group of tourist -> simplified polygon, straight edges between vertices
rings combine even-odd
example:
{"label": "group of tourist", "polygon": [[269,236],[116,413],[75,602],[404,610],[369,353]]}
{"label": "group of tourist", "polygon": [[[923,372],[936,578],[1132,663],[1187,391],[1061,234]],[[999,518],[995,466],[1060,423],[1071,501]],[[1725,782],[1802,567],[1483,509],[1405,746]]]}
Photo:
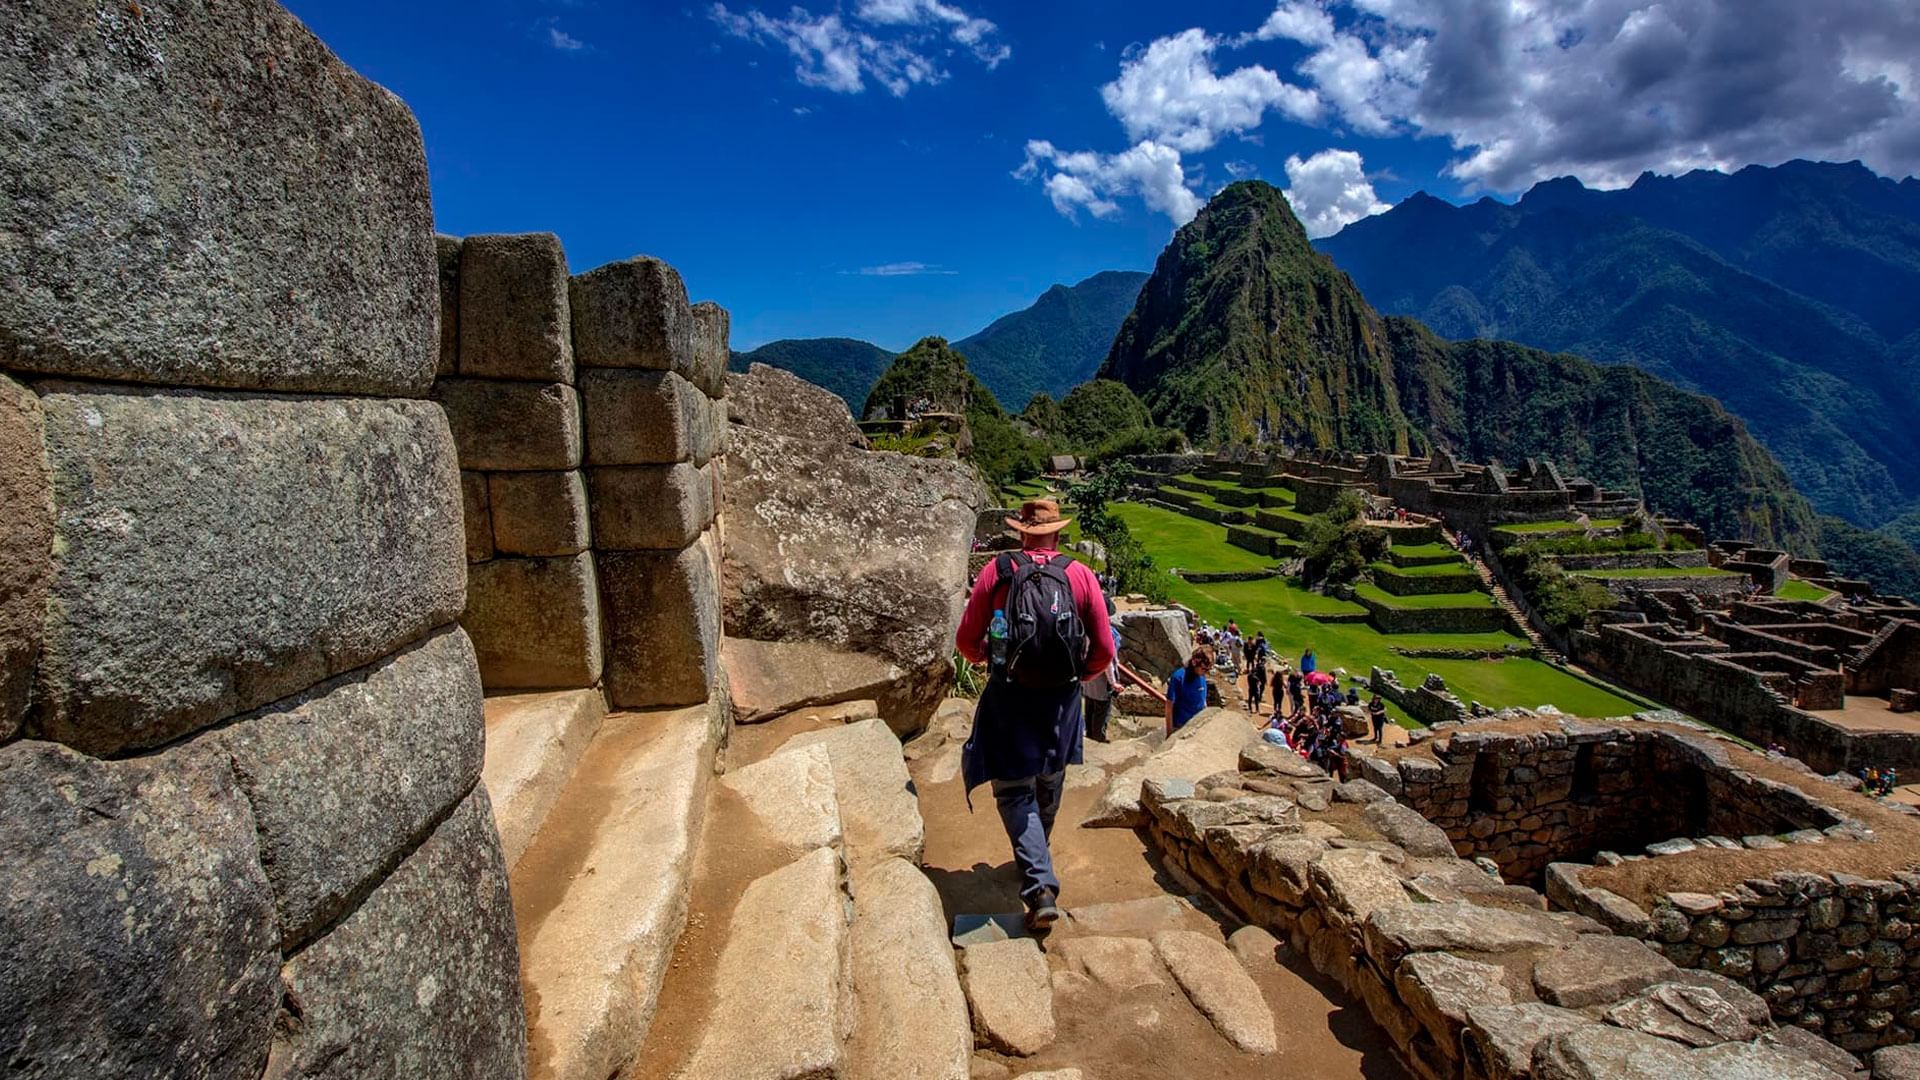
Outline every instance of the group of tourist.
{"label": "group of tourist", "polygon": [[1891,795],[1899,783],[1897,771],[1893,766],[1878,767],[1872,766],[1863,766],[1858,773],[1862,785],[1860,789],[1863,793],[1883,797]]}

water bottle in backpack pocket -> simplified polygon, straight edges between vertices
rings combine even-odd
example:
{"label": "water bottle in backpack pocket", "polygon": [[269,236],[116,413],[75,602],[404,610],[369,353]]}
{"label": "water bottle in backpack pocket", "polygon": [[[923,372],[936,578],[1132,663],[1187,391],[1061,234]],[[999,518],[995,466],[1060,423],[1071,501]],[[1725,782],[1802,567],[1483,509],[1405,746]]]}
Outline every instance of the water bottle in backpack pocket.
{"label": "water bottle in backpack pocket", "polygon": [[1072,560],[1059,554],[1044,563],[1024,553],[1001,555],[998,568],[1001,578],[1010,581],[1004,611],[1007,622],[1007,657],[1003,673],[1018,685],[1036,688],[1057,688],[1081,680],[1089,645],[1067,572]]}

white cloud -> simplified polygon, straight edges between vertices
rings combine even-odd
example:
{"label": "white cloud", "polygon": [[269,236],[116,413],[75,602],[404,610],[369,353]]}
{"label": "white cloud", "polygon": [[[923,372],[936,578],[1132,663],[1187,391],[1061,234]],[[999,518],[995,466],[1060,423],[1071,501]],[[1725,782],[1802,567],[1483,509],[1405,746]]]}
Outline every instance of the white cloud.
{"label": "white cloud", "polygon": [[1241,40],[1287,38],[1313,49],[1297,69],[1336,118],[1363,134],[1411,133],[1446,137],[1459,153],[1447,172],[1470,185],[1509,192],[1550,177],[1572,174],[1595,186],[1621,186],[1645,170],[1676,172],[1700,166],[1727,169],[1794,158],[1861,159],[1885,175],[1920,172],[1920,5],[1907,0],[1282,0],[1263,26]]}
{"label": "white cloud", "polygon": [[1289,185],[1284,193],[1309,237],[1316,239],[1332,235],[1351,222],[1388,210],[1389,205],[1379,200],[1365,172],[1361,155],[1353,150],[1326,149],[1304,159],[1294,154],[1285,161],[1285,168]]}
{"label": "white cloud", "polygon": [[586,48],[586,43],[557,27],[548,27],[550,45],[557,50],[566,51],[579,51]]}
{"label": "white cloud", "polygon": [[1087,151],[1062,152],[1043,139],[1027,143],[1025,163],[1013,174],[1019,179],[1039,178],[1057,212],[1072,218],[1081,208],[1098,219],[1119,214],[1118,197],[1139,196],[1150,210],[1166,214],[1177,225],[1183,225],[1196,215],[1203,201],[1190,189],[1178,149],[1144,140],[1122,153],[1110,155]]}
{"label": "white cloud", "polygon": [[914,261],[908,261],[864,267],[852,272],[860,276],[887,277],[935,275],[946,276],[957,275],[957,271],[945,269],[938,265]]}
{"label": "white cloud", "polygon": [[849,23],[836,10],[818,15],[796,5],[783,17],[770,16],[757,8],[736,12],[717,2],[708,9],[709,18],[730,35],[786,49],[795,61],[795,77],[804,85],[840,93],[863,93],[869,78],[898,98],[916,86],[938,84],[949,77],[932,48],[936,37],[942,34],[991,70],[1010,55],[1010,49],[998,41],[996,25],[939,0],[861,0]]}
{"label": "white cloud", "polygon": [[1241,68],[1222,76],[1215,72],[1212,59],[1220,40],[1197,28],[1157,40],[1124,61],[1118,78],[1101,89],[1102,97],[1110,113],[1120,120],[1131,139],[1152,142],[1187,153],[1212,148],[1224,135],[1249,131],[1259,125],[1268,109],[1277,109],[1292,119],[1306,121],[1318,117],[1321,104],[1313,91],[1284,82],[1272,70],[1256,65]]}

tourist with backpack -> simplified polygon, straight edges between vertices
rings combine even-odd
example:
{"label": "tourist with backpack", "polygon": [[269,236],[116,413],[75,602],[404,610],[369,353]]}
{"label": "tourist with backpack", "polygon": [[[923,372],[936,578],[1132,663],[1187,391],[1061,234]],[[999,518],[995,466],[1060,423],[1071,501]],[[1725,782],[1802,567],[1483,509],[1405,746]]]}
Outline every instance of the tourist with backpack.
{"label": "tourist with backpack", "polygon": [[989,781],[1022,878],[1021,896],[1029,929],[1043,932],[1059,919],[1059,888],[1048,840],[1063,795],[1066,766],[1083,762],[1082,682],[1105,674],[1115,658],[1114,636],[1105,600],[1092,570],[1058,551],[1058,534],[1068,523],[1052,499],[1024,502],[1019,515],[1006,523],[1022,537],[1022,551],[1002,554],[979,571],[956,635],[956,648],[969,661],[989,664],[989,677],[976,708],[973,729],[963,749],[963,775],[967,793]]}
{"label": "tourist with backpack", "polygon": [[1207,707],[1208,695],[1207,676],[1214,666],[1214,651],[1209,645],[1195,646],[1185,665],[1174,671],[1168,683],[1166,712],[1167,734],[1172,735]]}

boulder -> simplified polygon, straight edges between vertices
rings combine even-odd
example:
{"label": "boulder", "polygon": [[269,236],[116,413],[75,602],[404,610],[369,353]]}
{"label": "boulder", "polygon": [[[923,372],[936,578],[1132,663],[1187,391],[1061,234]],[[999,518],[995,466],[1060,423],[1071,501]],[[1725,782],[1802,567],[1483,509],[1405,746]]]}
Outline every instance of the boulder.
{"label": "boulder", "polygon": [[1197,931],[1169,930],[1154,934],[1153,945],[1170,972],[1197,1009],[1210,1020],[1223,1037],[1248,1054],[1270,1054],[1278,1050],[1273,1016],[1261,991],[1227,947],[1215,937]]}
{"label": "boulder", "polygon": [[1689,1062],[1706,1080],[1846,1080],[1856,1074],[1854,1070],[1836,1071],[1825,1054],[1804,1052],[1798,1049],[1774,1044],[1735,1041],[1722,1043],[1693,1051],[1689,1056]]}
{"label": "boulder", "polygon": [[843,444],[865,450],[867,442],[851,415],[846,402],[835,394],[785,370],[756,362],[743,374],[728,374],[726,395],[731,423],[763,431],[782,433],[813,442]]}
{"label": "boulder", "polygon": [[1235,930],[1228,938],[1228,945],[1243,965],[1251,971],[1268,970],[1277,964],[1280,955],[1281,943],[1274,935],[1261,927],[1249,925]]}
{"label": "boulder", "polygon": [[1515,1004],[1476,1004],[1468,1007],[1461,1044],[1469,1060],[1490,1080],[1517,1080],[1531,1075],[1533,1055],[1538,1046],[1552,1036],[1594,1025],[1593,1021],[1581,1013],[1535,1002]]}
{"label": "boulder", "polygon": [[961,952],[962,980],[976,1038],[993,1049],[1016,1056],[1030,1056],[1044,1050],[1053,1043],[1056,1034],[1051,980],[1047,963],[1036,942],[1029,937],[967,945]]}
{"label": "boulder", "polygon": [[1875,1051],[1872,1056],[1872,1073],[1874,1080],[1920,1080],[1920,1044],[1904,1044],[1906,1045],[1884,1047]]}
{"label": "boulder", "polygon": [[1534,1076],[1539,1080],[1624,1080],[1658,1077],[1662,1080],[1712,1080],[1711,1074],[1701,1071],[1690,1059],[1683,1045],[1641,1033],[1604,1025],[1593,1025],[1548,1037],[1534,1051]]}
{"label": "boulder", "polygon": [[1449,858],[1455,855],[1453,846],[1445,831],[1408,806],[1389,799],[1366,803],[1363,813],[1365,820],[1377,830],[1383,838],[1405,850],[1410,856],[1431,858]]}
{"label": "boulder", "polygon": [[558,237],[550,233],[471,235],[460,244],[459,290],[460,301],[458,370],[464,376],[548,383],[574,383],[574,366],[566,257]]}
{"label": "boulder", "polygon": [[839,847],[844,834],[836,798],[832,762],[825,747],[816,745],[777,754],[724,775],[721,787],[736,794],[756,821],[760,836],[783,849],[790,859],[820,847]]}
{"label": "boulder", "polygon": [[1117,613],[1112,620],[1121,637],[1120,659],[1135,671],[1158,681],[1166,680],[1187,661],[1192,649],[1192,638],[1186,618],[1177,610],[1137,610]]}
{"label": "boulder", "polygon": [[1675,965],[1640,940],[1604,934],[1581,935],[1570,947],[1538,961],[1532,974],[1535,987],[1543,1001],[1567,1008],[1603,1005],[1640,991],[1676,972]]}
{"label": "boulder", "polygon": [[804,709],[852,701],[874,700],[879,716],[897,716],[912,703],[901,699],[895,688],[908,678],[906,673],[882,657],[838,650],[810,642],[763,642],[727,637],[720,645],[738,723],[755,723]]}
{"label": "boulder", "polygon": [[286,962],[281,976],[293,1011],[280,1017],[269,1075],[290,1080],[325,1078],[462,1076],[516,1078],[526,1076],[527,1043],[515,925],[507,877],[484,788],[478,788],[341,923]]}
{"label": "boulder", "polygon": [[714,975],[714,1004],[696,1047],[678,1077],[688,1080],[795,1080],[843,1075],[843,1035],[850,1025],[847,972],[851,905],[839,852],[822,847],[751,883],[741,895],[732,915],[732,926],[752,930],[729,935]]}
{"label": "boulder", "polygon": [[1164,985],[1167,981],[1166,972],[1151,943],[1141,938],[1109,936],[1089,936],[1065,939],[1054,949],[1066,963],[1067,968],[1090,979],[1109,995],[1117,995],[1138,987]]}
{"label": "boulder", "polygon": [[264,705],[376,660],[428,630],[454,621],[466,603],[466,568],[458,469],[441,410],[425,401],[226,395],[53,384],[41,387],[56,516],[54,546],[60,553],[47,607],[36,709],[44,734],[96,754],[155,746],[228,716]]}
{"label": "boulder", "polygon": [[[369,667],[330,681],[225,726],[208,737],[209,745],[228,758],[253,809],[263,863],[274,890],[282,948],[290,954],[337,918],[472,789],[480,774],[484,749],[482,695],[473,649],[456,626]],[[354,778],[350,795],[341,795],[342,778]]]}
{"label": "boulder", "polygon": [[855,911],[852,929],[851,975],[855,999],[853,1032],[848,1049],[848,1076],[853,1080],[968,1080],[973,1042],[966,1000],[959,981],[953,947],[948,943],[942,905],[934,886],[917,867],[901,859],[884,859],[853,874]]}
{"label": "boulder", "polygon": [[1405,958],[1394,972],[1393,984],[1403,1002],[1439,1045],[1450,1047],[1460,1045],[1460,1033],[1472,1008],[1479,1006],[1511,1004],[1513,998],[1505,983],[1506,970],[1497,965],[1478,962],[1446,953],[1416,953]]}
{"label": "boulder", "polygon": [[606,686],[610,702],[617,708],[643,708],[704,702],[719,679],[719,594],[710,533],[680,552],[599,552],[597,560],[602,586],[607,641]]}
{"label": "boulder", "polygon": [[696,327],[684,284],[675,268],[657,259],[641,256],[608,264],[572,278],[569,293],[573,342],[577,363],[584,368],[628,368],[688,374],[693,370]]}
{"label": "boulder", "polygon": [[560,471],[502,472],[488,474],[488,512],[494,550],[504,556],[551,557],[574,555],[587,549],[593,541],[589,531],[587,488],[579,470]]}
{"label": "boulder", "polygon": [[592,686],[602,672],[601,601],[593,552],[582,552],[573,556],[554,558],[498,558],[468,567],[468,607],[461,623],[473,640],[483,683],[490,688],[546,689]]}
{"label": "boulder", "polygon": [[458,378],[437,381],[432,393],[444,410],[458,450],[459,465],[464,469],[489,471],[570,470],[580,467],[583,455],[580,396],[573,386],[563,383],[537,383]]}
{"label": "boulder", "polygon": [[786,435],[736,423],[725,466],[724,617],[727,636],[762,641],[812,641],[842,651],[870,653],[887,659],[910,675],[898,690],[910,710],[892,718],[902,735],[918,731],[948,690],[954,638],[968,577],[968,555],[974,511],[988,497],[970,468],[959,462],[857,450],[847,444]]}
{"label": "boulder", "polygon": [[1141,805],[1142,786],[1149,780],[1177,779],[1193,782],[1207,776],[1237,768],[1242,748],[1258,737],[1252,720],[1240,712],[1214,709],[1202,713],[1176,732],[1142,762],[1115,775],[1082,824],[1087,827],[1138,827],[1147,821]]}
{"label": "boulder", "polygon": [[1367,918],[1363,930],[1368,953],[1383,966],[1410,952],[1449,951],[1498,953],[1534,948],[1560,948],[1572,945],[1580,935],[1547,913],[1481,907],[1465,902],[1429,904],[1408,903],[1377,908]]}
{"label": "boulder", "polygon": [[24,387],[0,375],[0,743],[14,735],[29,703],[32,679],[44,630],[47,590],[53,571],[53,503],[42,439],[42,418],[39,398]]}
{"label": "boulder", "polygon": [[23,740],[0,749],[0,875],[0,1040],[12,1071],[25,1078],[193,1076],[252,1080],[259,1077],[274,1028],[280,955],[271,888],[260,867],[252,816],[224,758],[172,751],[122,762],[102,761],[50,743]]}
{"label": "boulder", "polygon": [[925,827],[898,739],[880,719],[870,719],[840,727],[798,734],[784,744],[781,752],[816,746],[824,749],[831,761],[835,794],[846,839],[848,862],[857,870],[887,857],[899,857],[918,865],[925,848]]}
{"label": "boulder", "polygon": [[[376,396],[422,396],[433,379],[437,349],[438,269],[427,169],[419,127],[400,98],[354,73],[282,6],[261,0],[234,3],[148,6],[35,5],[7,11],[7,47],[0,54],[0,108],[10,136],[0,143],[0,237],[0,352],[11,369],[124,382]],[[302,466],[301,479],[338,474],[315,461]],[[222,527],[222,539],[246,530]]]}
{"label": "boulder", "polygon": [[1308,866],[1309,888],[1320,909],[1339,925],[1352,925],[1364,921],[1375,909],[1389,905],[1407,903],[1408,897],[1399,877],[1378,853],[1359,849],[1335,849],[1323,853]]}
{"label": "boulder", "polygon": [[1742,1014],[1740,1009],[1711,988],[1680,983],[1660,983],[1607,1009],[1604,1017],[1615,1025],[1700,1047],[1712,1045],[1729,1040],[1749,1040],[1760,1033]]}

